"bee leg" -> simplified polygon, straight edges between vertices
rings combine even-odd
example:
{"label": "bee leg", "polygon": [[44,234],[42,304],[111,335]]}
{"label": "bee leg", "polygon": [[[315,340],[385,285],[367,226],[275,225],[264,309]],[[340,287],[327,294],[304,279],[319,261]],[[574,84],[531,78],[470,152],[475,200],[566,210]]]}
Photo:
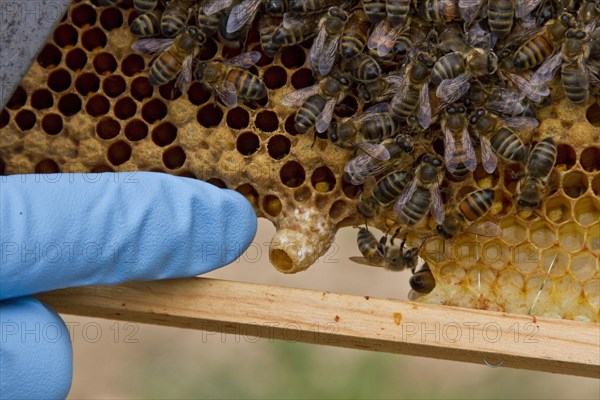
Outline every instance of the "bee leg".
{"label": "bee leg", "polygon": [[315,144],[318,137],[316,130],[314,130],[314,132],[313,141],[311,145],[311,150]]}

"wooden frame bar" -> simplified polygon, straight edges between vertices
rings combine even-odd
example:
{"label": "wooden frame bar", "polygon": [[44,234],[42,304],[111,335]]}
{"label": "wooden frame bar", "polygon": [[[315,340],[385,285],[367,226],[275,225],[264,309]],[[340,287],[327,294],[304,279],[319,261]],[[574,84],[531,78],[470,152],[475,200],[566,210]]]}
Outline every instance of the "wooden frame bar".
{"label": "wooden frame bar", "polygon": [[379,351],[460,361],[573,375],[600,378],[600,325],[598,324],[467,309],[394,300],[203,278],[136,283],[111,287],[90,287],[66,289],[41,294],[36,296],[62,313],[113,319],[267,338]]}

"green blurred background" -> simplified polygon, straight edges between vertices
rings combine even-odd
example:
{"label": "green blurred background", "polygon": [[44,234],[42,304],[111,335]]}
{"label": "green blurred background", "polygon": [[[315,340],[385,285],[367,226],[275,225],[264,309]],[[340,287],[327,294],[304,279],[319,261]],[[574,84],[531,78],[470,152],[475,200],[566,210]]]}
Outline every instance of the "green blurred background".
{"label": "green blurred background", "polygon": [[[74,381],[70,395],[72,399],[95,398],[298,398],[304,399],[323,398],[449,398],[490,399],[504,398],[521,399],[600,399],[600,380],[486,366],[483,362],[479,365],[406,356],[229,335],[63,315],[71,328],[74,348]],[[238,262],[205,276],[217,278],[362,295],[406,299],[410,272],[393,273],[348,262],[348,256],[359,255],[355,241],[356,230],[347,228],[339,231],[331,251],[306,272],[290,276],[277,272],[268,262],[268,243],[275,230],[268,221],[260,220],[259,233],[252,248]]]}

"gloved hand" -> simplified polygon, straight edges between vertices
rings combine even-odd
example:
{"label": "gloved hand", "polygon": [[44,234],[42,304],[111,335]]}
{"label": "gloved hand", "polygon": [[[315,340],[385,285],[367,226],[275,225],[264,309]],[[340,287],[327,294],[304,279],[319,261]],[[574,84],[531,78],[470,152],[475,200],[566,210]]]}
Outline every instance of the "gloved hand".
{"label": "gloved hand", "polygon": [[256,232],[256,216],[250,204],[237,192],[219,189],[204,182],[162,174],[138,172],[134,173],[22,175],[0,177],[0,398],[64,398],[70,389],[72,373],[72,352],[67,329],[58,314],[37,300],[26,296],[34,293],[73,286],[118,284],[129,281],[140,281],[195,276],[225,265],[239,257],[251,242]]}

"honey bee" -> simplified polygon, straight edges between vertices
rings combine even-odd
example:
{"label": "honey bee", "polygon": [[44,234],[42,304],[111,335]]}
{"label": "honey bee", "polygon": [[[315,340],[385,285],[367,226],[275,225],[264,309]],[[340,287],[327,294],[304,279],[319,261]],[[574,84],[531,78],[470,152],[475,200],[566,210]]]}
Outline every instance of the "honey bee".
{"label": "honey bee", "polygon": [[223,14],[216,13],[218,14],[208,15],[206,14],[203,7],[196,7],[196,22],[199,28],[207,35],[212,35],[218,31],[221,18]]}
{"label": "honey bee", "polygon": [[506,119],[502,119],[490,113],[483,109],[479,109],[470,119],[470,123],[473,127],[473,129],[479,136],[480,141],[483,167],[486,172],[491,173],[495,170],[497,163],[496,155],[510,162],[519,162],[524,161],[526,154],[526,148],[519,136],[509,128],[520,130],[532,130],[538,126],[538,122],[535,118],[525,117],[515,117]]}
{"label": "honey bee", "polygon": [[390,52],[393,48],[397,38],[402,31],[406,31],[408,27],[406,25],[410,8],[410,0],[385,0],[386,18],[382,19],[375,27],[368,40],[368,47],[372,50],[377,50],[378,56],[384,56]]}
{"label": "honey bee", "polygon": [[473,23],[475,19],[479,14],[484,4],[487,3],[487,18],[491,33],[498,38],[502,39],[507,37],[511,32],[513,26],[514,18],[516,17],[523,20],[530,19],[530,15],[535,8],[539,5],[540,0],[525,0],[521,1],[509,0],[488,0],[487,2],[483,0],[459,0],[458,5],[463,20],[469,24]]}
{"label": "honey bee", "polygon": [[244,46],[247,38],[248,33],[252,25],[252,21],[247,22],[243,27],[238,30],[234,32],[227,32],[227,26],[229,19],[229,13],[225,11],[219,14],[220,16],[218,28],[218,36],[221,41],[226,47],[235,48],[239,48]]}
{"label": "honey bee", "polygon": [[375,144],[364,142],[357,143],[356,146],[364,152],[353,158],[347,162],[344,168],[344,180],[353,185],[360,185],[364,183],[366,179],[383,172],[392,165],[396,163],[406,149],[404,145],[410,142],[410,136],[406,135],[407,137],[386,140],[381,143]]}
{"label": "honey bee", "polygon": [[413,0],[418,16],[426,21],[437,23],[448,22],[460,19],[461,15],[457,4],[455,0],[425,0],[421,1]]}
{"label": "honey bee", "polygon": [[195,2],[194,0],[171,0],[166,5],[161,18],[161,30],[164,36],[171,38],[176,36],[183,30],[186,25],[190,9]]}
{"label": "honey bee", "polygon": [[260,37],[261,46],[265,54],[269,57],[274,57],[277,53],[281,47],[279,44],[275,43],[274,38],[275,32],[277,31],[279,24],[278,18],[272,17],[268,15],[263,15],[259,20],[259,26],[258,26]]}
{"label": "honey bee", "polygon": [[476,81],[471,86],[467,95],[464,100],[464,103],[467,108],[473,107],[478,108],[483,108],[498,114],[510,117],[515,117],[519,115],[527,113],[531,108],[528,103],[517,89],[511,88],[503,88],[494,85],[490,87],[484,87],[480,82]]}
{"label": "honey bee", "polygon": [[315,35],[318,24],[318,20],[314,18],[309,19],[299,16],[297,16],[286,13],[283,18],[282,24],[277,27],[273,35],[273,42],[280,47],[287,47],[303,41]]}
{"label": "honey bee", "polygon": [[310,66],[313,70],[323,76],[328,75],[335,61],[341,36],[348,18],[347,12],[338,7],[331,7],[325,15],[320,20],[318,33],[311,47],[308,58]]}
{"label": "honey bee", "polygon": [[393,119],[389,112],[389,105],[386,103],[380,103],[372,107],[337,125],[336,129],[330,129],[328,136],[331,141],[339,146],[344,147],[351,145],[358,141],[364,141],[372,143],[378,143],[397,134],[398,126],[397,122]]}
{"label": "honey bee", "polygon": [[158,4],[158,0],[134,0],[133,3],[135,9],[138,13],[142,14],[147,13],[152,11],[156,8]]}
{"label": "honey bee", "polygon": [[587,29],[593,26],[589,25],[584,29],[569,29],[566,34],[562,47],[562,56],[561,75],[562,83],[565,95],[570,101],[576,104],[580,104],[586,102],[589,96],[589,90],[590,82],[588,70],[593,67],[587,62],[590,57],[590,47],[588,44],[588,34]]}
{"label": "honey bee", "polygon": [[335,106],[344,96],[346,91],[350,85],[350,80],[344,75],[336,73],[311,86],[297,90],[288,94],[282,99],[282,103],[287,106],[300,106],[295,117],[295,128],[298,132],[303,133],[315,126],[317,132],[321,133],[327,130],[331,122]]}
{"label": "honey bee", "polygon": [[297,14],[307,15],[320,13],[330,8],[339,4],[341,8],[344,8],[351,2],[347,0],[341,2],[338,0],[289,0],[289,10]]}
{"label": "honey bee", "polygon": [[162,12],[158,10],[154,10],[138,16],[132,22],[130,27],[130,31],[135,35],[139,37],[150,37],[160,35],[160,23]]}
{"label": "honey bee", "polygon": [[[453,239],[459,232],[463,231],[485,215],[489,210],[492,204],[494,197],[494,192],[491,188],[472,192],[462,199],[454,211],[449,214],[440,225],[436,226],[436,232],[443,238],[447,240]],[[498,226],[488,221],[474,225],[469,232],[486,236],[499,236],[501,233]]]}
{"label": "honey bee", "polygon": [[364,217],[368,219],[374,218],[380,207],[384,208],[392,204],[402,193],[404,189],[408,186],[411,181],[411,176],[408,172],[402,171],[395,171],[381,178],[376,184],[371,195],[361,200],[357,205],[357,211]]}
{"label": "honey bee", "polygon": [[155,60],[150,68],[148,79],[151,85],[156,86],[165,84],[173,79],[177,76],[176,87],[180,89],[182,93],[186,93],[191,83],[192,74],[193,58],[199,53],[201,48],[206,41],[206,36],[201,30],[193,26],[189,26],[175,38],[157,39],[159,38],[140,39],[133,43],[132,49],[145,54],[162,53]]}
{"label": "honey bee", "polygon": [[238,102],[238,98],[250,100],[255,100],[263,98],[267,96],[267,89],[263,82],[256,76],[250,72],[246,71],[240,68],[248,68],[255,64],[261,58],[261,54],[255,50],[251,52],[243,53],[224,62],[203,62],[198,64],[194,72],[194,78],[199,81],[207,84],[212,88],[223,104],[230,108],[236,107]]}
{"label": "honey bee", "polygon": [[371,24],[367,16],[364,11],[358,9],[353,12],[348,21],[342,34],[340,42],[341,55],[346,59],[350,59],[360,54],[361,54],[367,43],[368,38],[367,34]]}
{"label": "honey bee", "polygon": [[444,164],[440,158],[434,155],[425,154],[415,172],[415,176],[410,185],[402,194],[394,206],[394,211],[407,225],[411,226],[417,223],[429,212],[438,224],[442,224],[444,217],[444,207],[439,189],[439,185],[443,177],[443,168]]}
{"label": "honey bee", "polygon": [[386,17],[387,13],[386,8],[386,4],[385,0],[361,0],[363,10],[371,23],[371,24],[376,25]]}
{"label": "honey bee", "polygon": [[578,20],[583,22],[584,26],[593,23],[596,25],[600,19],[600,2],[596,0],[584,0],[582,5],[580,7],[578,13]]}
{"label": "honey bee", "polygon": [[366,103],[370,103],[388,101],[395,95],[402,86],[404,75],[402,71],[399,74],[391,73],[385,76],[381,76],[374,80],[374,81],[367,84],[363,83],[358,84],[357,89],[359,97]]}
{"label": "honey bee", "polygon": [[203,13],[207,16],[211,16],[216,14],[226,9],[230,8],[233,3],[233,0],[204,0],[201,7],[202,7]]}
{"label": "honey bee", "polygon": [[414,272],[409,281],[412,290],[409,294],[409,299],[414,300],[420,296],[430,293],[435,288],[436,284],[435,279],[433,275],[427,262],[425,262],[418,271]]}
{"label": "honey bee", "polygon": [[468,122],[465,114],[466,110],[464,106],[460,104],[456,104],[447,107],[441,122],[441,126],[444,137],[444,150],[445,164],[447,169],[451,175],[460,180],[465,179],[469,172],[475,171],[477,164],[477,160],[468,129]]}
{"label": "honey bee", "polygon": [[393,117],[399,120],[409,120],[415,113],[422,128],[428,128],[431,122],[431,106],[429,100],[428,82],[432,70],[435,64],[433,57],[427,53],[421,52],[416,56],[415,60],[408,65],[405,75],[398,90],[390,102],[390,109]]}
{"label": "honey bee", "polygon": [[247,25],[252,23],[261,5],[264,4],[267,10],[273,12],[275,16],[282,16],[287,10],[288,1],[282,0],[245,0],[233,6],[229,14],[226,29],[228,33],[233,33],[238,31]]}
{"label": "honey bee", "polygon": [[[470,31],[473,44],[466,43],[455,35],[454,30],[446,30],[440,37],[443,46],[447,47],[453,51],[438,59],[431,74],[431,80],[437,86],[436,95],[443,103],[450,104],[461,98],[469,89],[471,79],[494,74],[498,67],[498,58],[492,50],[494,43],[493,36],[484,33],[479,25],[475,25]],[[474,45],[475,39],[479,44]]]}
{"label": "honey bee", "polygon": [[360,228],[357,238],[358,247],[364,257],[350,257],[350,261],[365,265],[381,267],[391,271],[401,271],[407,269],[415,270],[418,260],[418,253],[421,247],[412,248],[404,251],[405,240],[398,246],[394,245],[395,237],[392,237],[388,246],[387,243],[387,236],[384,236],[378,241],[372,233],[365,228]]}
{"label": "honey bee", "polygon": [[562,64],[562,57],[559,51],[546,60],[542,64],[533,74],[527,72],[521,75],[510,73],[506,73],[506,77],[520,90],[521,98],[526,98],[536,103],[541,103],[545,97],[550,96],[550,90],[548,84],[554,76],[557,69]]}
{"label": "honey bee", "polygon": [[525,176],[520,179],[517,188],[517,205],[522,208],[529,209],[533,209],[538,208],[547,190],[547,181],[556,161],[557,153],[557,149],[552,138],[547,137],[535,145],[530,154],[527,163]]}
{"label": "honey bee", "polygon": [[361,52],[359,55],[349,60],[343,62],[341,66],[344,71],[348,72],[351,77],[356,81],[361,82],[372,82],[381,76],[381,68],[378,62],[368,55]]}

